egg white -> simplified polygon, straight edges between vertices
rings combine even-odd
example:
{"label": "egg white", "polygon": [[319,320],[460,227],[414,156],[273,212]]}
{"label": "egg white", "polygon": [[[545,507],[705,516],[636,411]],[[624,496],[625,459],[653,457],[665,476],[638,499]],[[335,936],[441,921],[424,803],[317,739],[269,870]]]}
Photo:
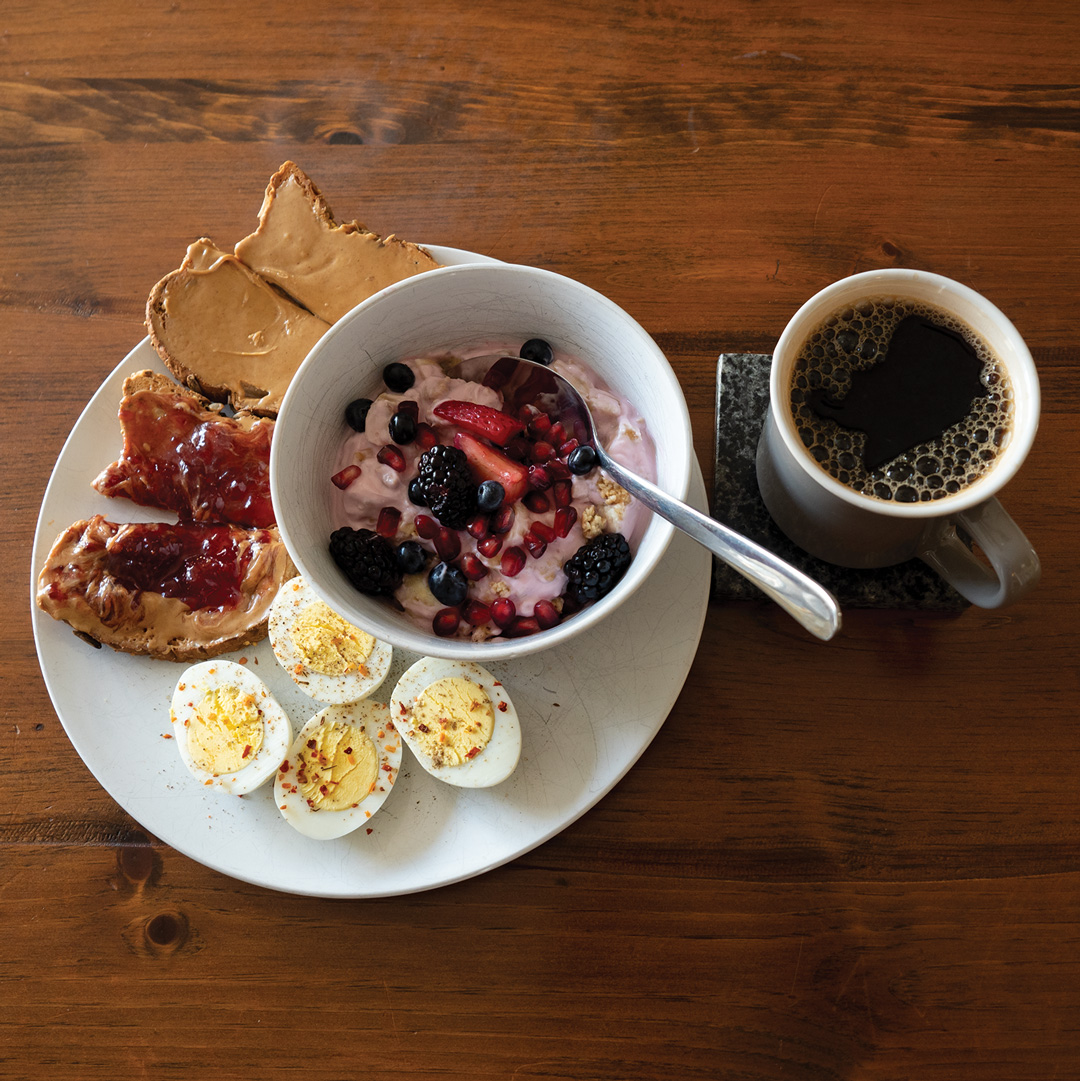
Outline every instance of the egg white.
{"label": "egg white", "polygon": [[292,639],[291,630],[298,616],[307,606],[321,600],[302,576],[296,576],[282,585],[270,609],[268,623],[268,637],[275,656],[285,671],[303,691],[316,701],[329,704],[339,704],[358,701],[371,695],[384,681],[392,660],[392,646],[376,638],[372,652],[365,664],[368,673],[350,672],[339,675],[329,675],[313,671],[306,666]]}
{"label": "egg white", "polygon": [[[413,664],[400,678],[391,696],[390,707],[394,725],[420,765],[435,778],[455,786],[469,788],[491,787],[507,779],[517,766],[521,751],[521,728],[517,712],[504,687],[489,671],[474,662],[425,657]],[[413,708],[417,698],[428,686],[441,680],[456,677],[466,679],[483,688],[494,706],[494,724],[491,739],[478,755],[459,765],[436,766],[418,743],[412,729]]]}
{"label": "egg white", "polygon": [[[254,791],[274,775],[292,740],[292,725],[287,715],[260,678],[244,666],[228,660],[214,659],[196,664],[186,669],[177,682],[171,702],[170,714],[174,729],[174,739],[183,762],[194,777],[205,785],[235,795],[243,795]],[[262,717],[263,737],[259,749],[241,769],[229,773],[216,775],[201,768],[194,762],[188,740],[189,726],[196,713],[196,706],[209,690],[233,686],[254,696]]]}
{"label": "egg white", "polygon": [[[358,702],[328,705],[305,724],[283,757],[275,782],[275,802],[286,821],[301,834],[317,840],[327,840],[341,837],[364,825],[382,806],[397,778],[402,758],[401,739],[391,724],[388,707],[384,704],[363,700]],[[375,744],[378,758],[377,777],[373,790],[355,806],[343,810],[313,809],[299,790],[296,774],[299,755],[318,727],[335,724],[348,725],[363,731]]]}

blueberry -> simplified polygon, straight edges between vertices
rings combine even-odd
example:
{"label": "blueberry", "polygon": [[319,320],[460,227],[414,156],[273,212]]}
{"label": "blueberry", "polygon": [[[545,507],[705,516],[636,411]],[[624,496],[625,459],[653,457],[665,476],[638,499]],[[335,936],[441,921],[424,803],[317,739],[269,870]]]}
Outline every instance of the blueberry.
{"label": "blueberry", "polygon": [[553,353],[552,348],[545,340],[538,338],[527,340],[522,346],[519,354],[521,358],[549,366],[553,360]]}
{"label": "blueberry", "polygon": [[574,475],[583,476],[590,472],[597,465],[597,456],[593,446],[583,445],[574,449],[567,459],[566,465]]}
{"label": "blueberry", "polygon": [[486,480],[479,485],[477,491],[477,508],[486,514],[497,510],[503,503],[505,496],[504,486],[500,482],[493,480]]}
{"label": "blueberry", "polygon": [[418,542],[409,540],[403,542],[396,547],[395,554],[398,564],[403,573],[410,574],[417,573],[423,569],[427,558],[427,552]]}
{"label": "blueberry", "polygon": [[409,413],[401,412],[396,412],[391,416],[388,426],[389,434],[392,442],[399,445],[407,445],[415,439],[417,432],[417,422]]}
{"label": "blueberry", "polygon": [[427,507],[427,501],[423,479],[420,477],[416,477],[408,484],[408,497],[411,503],[417,506],[423,507]]}
{"label": "blueberry", "polygon": [[409,366],[400,362],[392,362],[383,368],[383,380],[388,389],[395,393],[403,393],[412,387],[415,381],[415,375]]}
{"label": "blueberry", "polygon": [[445,562],[440,562],[433,567],[428,576],[428,585],[434,597],[442,604],[453,607],[463,603],[468,593],[468,581],[462,571],[458,568]]}
{"label": "blueberry", "polygon": [[345,411],[345,418],[350,427],[360,433],[365,430],[367,414],[373,403],[370,398],[359,398],[349,403]]}

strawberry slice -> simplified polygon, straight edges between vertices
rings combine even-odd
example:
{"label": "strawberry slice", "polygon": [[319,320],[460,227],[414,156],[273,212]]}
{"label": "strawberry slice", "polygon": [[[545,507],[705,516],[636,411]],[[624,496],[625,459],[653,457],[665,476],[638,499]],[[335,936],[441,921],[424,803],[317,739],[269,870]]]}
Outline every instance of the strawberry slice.
{"label": "strawberry slice", "polygon": [[528,489],[528,471],[525,465],[510,458],[497,449],[486,444],[463,430],[455,434],[454,443],[466,456],[478,482],[485,480],[494,480],[499,482],[505,490],[504,505],[511,505],[521,498]]}
{"label": "strawberry slice", "polygon": [[439,403],[433,410],[435,415],[473,434],[487,439],[503,447],[515,435],[524,431],[524,423],[501,411],[478,403],[456,400],[446,400]]}

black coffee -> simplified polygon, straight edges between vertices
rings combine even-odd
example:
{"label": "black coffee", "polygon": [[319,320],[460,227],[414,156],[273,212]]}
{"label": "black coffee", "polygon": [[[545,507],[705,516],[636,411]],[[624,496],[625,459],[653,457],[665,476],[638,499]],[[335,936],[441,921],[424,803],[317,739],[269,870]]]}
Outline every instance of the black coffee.
{"label": "black coffee", "polygon": [[1002,365],[982,339],[952,315],[922,303],[885,297],[869,299],[830,315],[806,338],[793,369],[790,394],[792,412],[802,440],[812,457],[834,478],[856,491],[879,499],[906,502],[931,501],[959,491],[987,472],[1008,440],[1012,411],[1012,390]]}

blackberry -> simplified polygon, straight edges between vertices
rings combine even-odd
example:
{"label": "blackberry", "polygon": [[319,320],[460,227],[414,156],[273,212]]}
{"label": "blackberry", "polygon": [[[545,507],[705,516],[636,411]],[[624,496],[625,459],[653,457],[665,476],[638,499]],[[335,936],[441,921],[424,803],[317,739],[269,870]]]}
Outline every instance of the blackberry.
{"label": "blackberry", "polygon": [[437,445],[424,453],[418,461],[417,494],[421,494],[432,513],[445,527],[461,530],[476,512],[477,487],[471,473],[466,455],[459,448],[447,445]]}
{"label": "blackberry", "polygon": [[329,548],[331,556],[349,580],[360,592],[372,595],[391,594],[402,582],[402,573],[391,544],[383,537],[371,530],[342,527],[331,533]]}
{"label": "blackberry", "polygon": [[597,600],[609,593],[622,577],[631,561],[630,548],[624,536],[618,533],[602,533],[586,542],[563,566],[567,577],[566,594],[576,601],[583,603]]}

